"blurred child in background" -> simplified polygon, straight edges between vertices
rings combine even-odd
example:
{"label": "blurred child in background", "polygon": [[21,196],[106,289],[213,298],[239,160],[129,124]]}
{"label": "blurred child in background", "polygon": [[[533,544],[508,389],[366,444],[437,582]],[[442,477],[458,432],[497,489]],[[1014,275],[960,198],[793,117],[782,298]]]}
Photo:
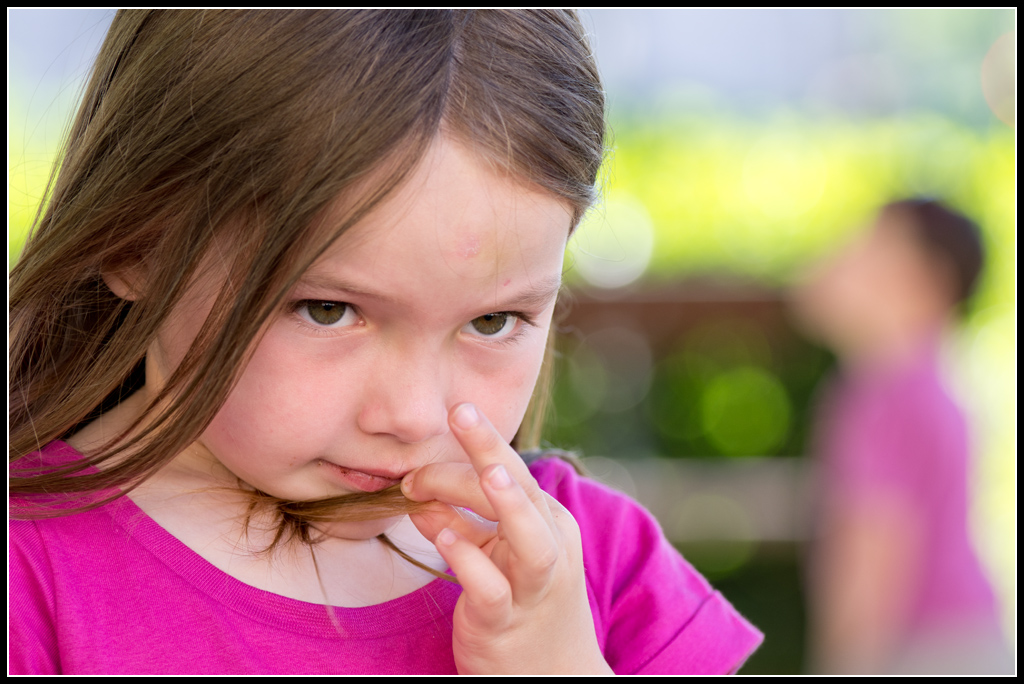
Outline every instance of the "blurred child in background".
{"label": "blurred child in background", "polygon": [[976,224],[934,200],[897,201],[884,207],[869,230],[817,268],[795,293],[795,308],[807,330],[833,348],[840,360],[841,376],[826,390],[819,414],[818,443],[822,480],[810,580],[812,666],[823,673],[1012,673],[1012,661],[1002,641],[993,593],[972,550],[967,527],[969,446],[965,417],[942,383],[938,353],[942,338],[973,289],[983,266],[982,241]]}

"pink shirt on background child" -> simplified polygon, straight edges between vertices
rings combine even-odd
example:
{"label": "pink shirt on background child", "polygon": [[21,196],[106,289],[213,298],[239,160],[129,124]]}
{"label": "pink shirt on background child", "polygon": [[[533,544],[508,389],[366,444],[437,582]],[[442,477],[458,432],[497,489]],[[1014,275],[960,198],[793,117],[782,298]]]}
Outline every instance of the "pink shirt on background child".
{"label": "pink shirt on background child", "polygon": [[[246,585],[219,570],[168,533],[124,496],[98,509],[61,518],[10,522],[10,674],[401,674],[453,674],[452,615],[462,588],[440,579],[393,601],[364,608],[336,608],[333,623],[324,606],[287,598]],[[625,496],[578,475],[564,461],[546,457],[529,466],[542,488],[569,509],[581,529],[588,593],[599,643],[610,666],[619,674],[724,673],[736,671],[764,638],[673,549],[650,514]],[[48,463],[81,457],[70,446],[56,441],[41,453]]]}
{"label": "pink shirt on background child", "polygon": [[820,449],[823,456],[824,500],[854,503],[879,492],[898,496],[916,511],[923,526],[920,572],[913,580],[905,633],[908,646],[921,635],[959,632],[959,641],[976,628],[999,634],[995,599],[971,545],[968,529],[968,490],[969,442],[965,418],[943,388],[935,344],[923,345],[917,356],[904,366],[848,378],[833,388],[824,406]]}

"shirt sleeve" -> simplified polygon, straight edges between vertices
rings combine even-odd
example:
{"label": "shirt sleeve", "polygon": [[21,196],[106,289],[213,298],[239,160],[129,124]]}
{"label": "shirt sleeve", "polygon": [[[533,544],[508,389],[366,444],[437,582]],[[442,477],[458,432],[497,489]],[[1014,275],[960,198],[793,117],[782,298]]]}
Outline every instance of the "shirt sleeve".
{"label": "shirt sleeve", "polygon": [[9,526],[9,674],[60,674],[57,638],[54,626],[54,596],[49,560],[35,524],[25,521],[12,521]]}
{"label": "shirt sleeve", "polygon": [[600,645],[607,661],[617,674],[723,674],[736,672],[763,639],[763,635],[749,623],[668,543],[655,519],[635,501],[596,482],[577,476],[568,464],[551,458],[536,462],[531,469],[541,487],[561,502],[572,514],[580,527],[591,607]]}

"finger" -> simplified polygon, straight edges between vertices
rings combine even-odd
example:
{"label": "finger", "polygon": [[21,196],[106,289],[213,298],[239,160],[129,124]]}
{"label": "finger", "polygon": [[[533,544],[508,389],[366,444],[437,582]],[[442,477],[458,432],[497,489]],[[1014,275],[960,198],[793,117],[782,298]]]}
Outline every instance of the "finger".
{"label": "finger", "polygon": [[508,580],[481,549],[452,530],[447,528],[438,534],[434,544],[458,579],[463,591],[461,600],[465,601],[466,615],[472,626],[484,630],[502,630],[512,619],[512,592]]}
{"label": "finger", "polygon": [[438,502],[434,502],[421,511],[410,514],[410,519],[424,538],[434,541],[440,531],[446,528],[451,528],[479,547],[484,546],[497,536],[497,523],[485,519],[468,510],[451,506]]}
{"label": "finger", "polygon": [[480,486],[479,475],[471,464],[450,462],[428,464],[408,473],[402,480],[402,491],[406,498],[415,501],[440,501],[451,505],[470,509],[487,518],[494,520],[496,517],[490,504]]}
{"label": "finger", "polygon": [[509,547],[509,553],[504,563],[495,558],[499,566],[508,576],[512,586],[514,597],[517,603],[529,603],[531,598],[541,594],[548,585],[557,564],[562,555],[562,545],[560,531],[548,522],[552,517],[544,501],[545,516],[517,482],[511,478],[502,464],[494,464],[485,469],[481,478],[483,489],[498,515],[501,526],[501,535]]}
{"label": "finger", "polygon": [[469,457],[476,471],[480,474],[489,465],[502,464],[510,476],[522,486],[527,495],[552,525],[553,521],[548,514],[543,491],[539,487],[523,461],[482,413],[472,403],[465,403],[454,406],[449,415],[449,424],[453,433]]}

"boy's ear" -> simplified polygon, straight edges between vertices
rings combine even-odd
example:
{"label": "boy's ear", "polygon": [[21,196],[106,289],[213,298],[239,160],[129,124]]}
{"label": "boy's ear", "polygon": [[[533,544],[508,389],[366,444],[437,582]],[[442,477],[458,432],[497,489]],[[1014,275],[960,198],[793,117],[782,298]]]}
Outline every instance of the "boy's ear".
{"label": "boy's ear", "polygon": [[120,298],[127,301],[135,301],[143,294],[144,280],[141,266],[113,270],[103,269],[102,274],[103,280],[110,289]]}

